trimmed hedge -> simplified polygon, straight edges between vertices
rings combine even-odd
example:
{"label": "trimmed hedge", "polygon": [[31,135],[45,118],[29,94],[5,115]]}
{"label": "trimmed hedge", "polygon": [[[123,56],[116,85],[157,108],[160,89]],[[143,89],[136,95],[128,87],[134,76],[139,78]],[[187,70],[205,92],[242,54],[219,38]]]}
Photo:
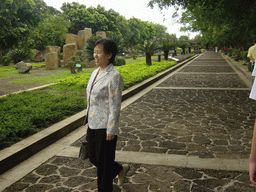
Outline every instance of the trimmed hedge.
{"label": "trimmed hedge", "polygon": [[21,92],[23,93],[9,95],[0,99],[0,114],[1,118],[0,125],[0,149],[10,145],[21,140],[21,138],[24,138],[45,128],[53,124],[82,110],[86,107],[86,102],[83,98],[73,95],[62,94],[56,95],[48,93],[44,91],[33,91],[29,92]]}
{"label": "trimmed hedge", "polygon": [[[123,78],[124,82],[124,89],[126,89],[146,79],[155,75],[156,74],[169,68],[178,63],[175,61],[167,61],[155,62],[153,61],[151,66],[149,66],[144,62],[129,64],[124,65],[117,68],[118,72],[119,71]],[[88,81],[90,76],[90,74],[78,74],[78,75],[65,78],[58,80],[59,85],[74,86],[79,86],[86,87]]]}

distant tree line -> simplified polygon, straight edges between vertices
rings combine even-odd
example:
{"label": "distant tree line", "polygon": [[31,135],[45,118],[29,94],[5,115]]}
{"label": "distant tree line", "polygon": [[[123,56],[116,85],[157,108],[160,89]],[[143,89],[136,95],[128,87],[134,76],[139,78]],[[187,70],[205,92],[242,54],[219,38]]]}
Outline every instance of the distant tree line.
{"label": "distant tree line", "polygon": [[200,31],[202,35],[201,40],[207,47],[215,46],[233,48],[237,48],[241,50],[246,50],[253,44],[253,40],[256,39],[256,22],[255,18],[256,10],[256,1],[254,0],[186,0],[151,0],[149,3],[150,6],[158,5],[161,8],[169,7],[172,6],[178,9],[182,7],[185,11],[182,15],[181,22],[187,27],[183,27],[183,30]]}
{"label": "distant tree line", "polygon": [[62,46],[65,44],[65,38],[67,33],[72,33],[77,34],[79,30],[83,30],[85,27],[92,28],[93,34],[97,31],[106,31],[108,36],[118,36],[122,38],[123,44],[127,47],[132,47],[138,44],[143,44],[145,40],[151,40],[154,38],[176,38],[176,35],[171,35],[166,32],[167,28],[159,24],[155,24],[150,22],[142,21],[136,18],[127,19],[123,16],[111,9],[106,11],[104,7],[99,5],[95,8],[73,2],[74,3],[63,3],[61,8],[62,12],[57,10],[53,7],[47,6],[45,2],[41,0],[4,0],[0,5],[0,59],[11,51],[24,49],[27,50],[35,49],[43,51],[47,45]]}

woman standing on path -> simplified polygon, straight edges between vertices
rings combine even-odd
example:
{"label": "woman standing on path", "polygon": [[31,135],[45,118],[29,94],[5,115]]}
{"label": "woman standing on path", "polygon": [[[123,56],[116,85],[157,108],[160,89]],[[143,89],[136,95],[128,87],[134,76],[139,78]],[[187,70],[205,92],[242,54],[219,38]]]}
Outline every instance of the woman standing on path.
{"label": "woman standing on path", "polygon": [[118,185],[121,186],[129,169],[129,165],[121,165],[115,161],[115,153],[117,140],[119,120],[121,105],[123,82],[122,76],[120,74],[113,66],[117,52],[117,48],[116,44],[113,40],[106,38],[97,41],[94,50],[94,56],[96,64],[99,68],[93,71],[87,85],[87,117],[88,129],[87,133],[88,153],[90,161],[97,167],[98,187],[98,192],[111,192],[113,189],[113,180],[118,174]]}

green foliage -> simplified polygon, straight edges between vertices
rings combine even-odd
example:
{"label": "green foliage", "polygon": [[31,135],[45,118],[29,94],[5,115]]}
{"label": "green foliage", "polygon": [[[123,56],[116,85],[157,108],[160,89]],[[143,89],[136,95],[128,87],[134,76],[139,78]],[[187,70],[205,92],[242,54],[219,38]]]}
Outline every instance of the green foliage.
{"label": "green foliage", "polygon": [[11,61],[11,58],[10,57],[6,55],[7,56],[3,56],[0,62],[3,66],[7,66],[10,65]]}
{"label": "green foliage", "polygon": [[33,59],[32,56],[33,58],[33,53],[31,49],[21,48],[22,49],[17,49],[11,50],[8,54],[8,55],[11,59],[12,60],[13,60],[15,64],[21,61],[27,60],[31,60]]}
{"label": "green foliage", "polygon": [[84,51],[83,49],[82,58],[84,60],[88,59],[86,60],[90,61],[94,60],[93,54],[94,52],[94,47],[97,40],[101,39],[101,37],[97,36],[93,36],[91,37],[86,41],[86,45]]}
{"label": "green foliage", "polygon": [[248,55],[248,51],[243,51],[242,50],[241,55],[242,60],[247,61],[251,60],[246,56]]}
{"label": "green foliage", "polygon": [[232,56],[233,49],[231,47],[227,52],[228,56]]}
{"label": "green foliage", "polygon": [[115,61],[114,65],[117,66],[121,66],[126,64],[125,59],[121,58],[116,58]]}
{"label": "green foliage", "polygon": [[58,11],[55,11],[46,6],[46,5],[43,1],[37,0],[6,0],[2,1],[1,0],[0,9],[0,49],[5,51],[22,42],[26,41],[29,31],[34,29],[34,28],[38,23],[46,18],[46,15],[52,14],[56,15]]}
{"label": "green foliage", "polygon": [[176,44],[175,43],[171,43],[170,40],[164,40],[166,41],[161,41],[160,44],[161,44],[161,48],[164,52],[164,56],[165,60],[168,60],[168,56],[169,50],[172,50],[176,48]]}
{"label": "green foliage", "polygon": [[166,7],[173,6],[177,8],[180,6],[186,11],[182,13],[181,24],[182,22],[185,26],[182,30],[199,31],[203,34],[205,45],[213,44],[211,45],[217,45],[220,47],[236,47],[241,48],[248,49],[252,42],[256,38],[255,19],[255,13],[256,1],[252,0],[245,1],[246,3],[242,0],[218,0],[220,1],[212,0],[197,0],[199,1],[191,0],[151,0],[149,4],[154,7],[154,4],[158,4],[161,8]]}
{"label": "green foliage", "polygon": [[153,61],[151,66],[148,65],[144,62],[140,63],[136,63],[122,66],[117,69],[119,71],[123,78],[124,84],[124,88],[126,89],[155,75],[156,74],[169,68],[177,63],[176,61],[167,61],[155,62]]}
{"label": "green foliage", "polygon": [[49,17],[42,21],[32,30],[30,32],[29,38],[31,39],[31,43],[30,41],[32,47],[38,50],[44,50],[48,45],[57,46],[63,46],[65,41],[66,35],[68,33],[68,29],[70,25],[71,24],[65,20],[67,19],[63,16],[49,16]]}
{"label": "green foliage", "polygon": [[0,67],[0,72],[4,72],[16,70],[14,66],[11,66],[7,67]]}
{"label": "green foliage", "polygon": [[91,74],[78,74],[74,76],[70,76],[62,79],[59,79],[57,82],[62,85],[71,86],[78,85],[76,86],[86,87],[86,86]]}
{"label": "green foliage", "polygon": [[[147,65],[146,62],[142,62],[138,63],[128,64],[118,67],[117,71],[118,70],[122,76],[124,81],[124,88],[126,89],[148,78],[153,76],[158,73],[176,64],[178,62],[172,61],[162,61],[160,62],[152,62],[152,65],[150,66]],[[73,86],[86,87],[88,81],[90,76],[90,74],[79,74],[74,76],[65,78],[58,80],[59,84],[65,86],[71,87]]]}
{"label": "green foliage", "polygon": [[80,64],[81,62],[81,57],[79,56],[72,56],[72,57],[68,59],[67,66],[71,67],[70,68],[71,73],[75,73],[76,64]]}
{"label": "green foliage", "polygon": [[150,41],[147,41],[143,44],[138,44],[136,47],[138,50],[144,52],[146,55],[146,61],[147,65],[150,65],[148,66],[152,65],[151,57],[155,51],[159,50],[160,48],[158,44],[154,42]]}
{"label": "green foliage", "polygon": [[41,91],[33,91],[31,92],[25,92],[18,94],[14,94],[0,99],[0,114],[1,118],[0,125],[0,138],[1,148],[28,136],[29,135],[39,131],[44,128],[63,119],[76,113],[86,108],[86,104],[84,99],[74,95],[63,94],[55,95]]}
{"label": "green foliage", "polygon": [[234,56],[238,55],[239,51],[238,49],[233,49],[232,52],[232,56]]}

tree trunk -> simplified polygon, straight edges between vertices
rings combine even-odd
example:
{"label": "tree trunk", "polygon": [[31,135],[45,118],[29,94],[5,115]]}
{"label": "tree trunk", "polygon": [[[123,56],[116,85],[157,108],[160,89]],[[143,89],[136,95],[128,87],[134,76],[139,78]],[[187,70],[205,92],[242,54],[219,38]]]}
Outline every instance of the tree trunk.
{"label": "tree trunk", "polygon": [[167,60],[168,60],[168,58],[169,50],[164,50],[164,59]]}
{"label": "tree trunk", "polygon": [[146,52],[146,64],[150,66],[152,65],[151,58],[151,53],[150,52]]}

